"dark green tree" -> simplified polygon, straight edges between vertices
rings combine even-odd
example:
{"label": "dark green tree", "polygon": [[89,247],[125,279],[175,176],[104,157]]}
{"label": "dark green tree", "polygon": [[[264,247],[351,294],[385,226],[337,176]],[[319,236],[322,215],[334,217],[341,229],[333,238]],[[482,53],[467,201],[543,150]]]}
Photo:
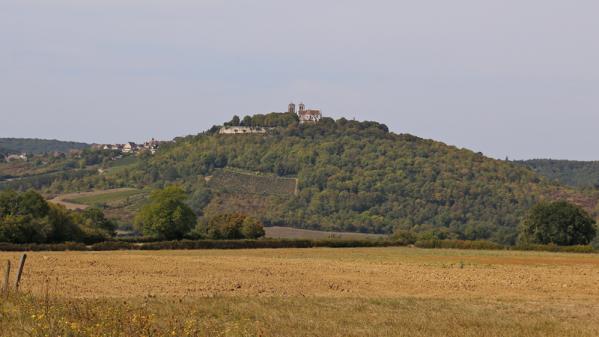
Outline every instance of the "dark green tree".
{"label": "dark green tree", "polygon": [[42,196],[33,191],[29,191],[21,193],[10,191],[0,192],[0,241],[16,243],[52,243],[70,241],[85,241],[85,236],[80,226],[81,224],[73,213],[62,206],[49,203],[46,202]]}
{"label": "dark green tree", "polygon": [[231,240],[240,239],[255,239],[264,236],[264,231],[263,226],[257,219],[240,214],[234,213],[236,214],[220,214],[210,218],[199,221],[196,231],[202,235],[211,239],[227,239]]}
{"label": "dark green tree", "polygon": [[189,206],[185,203],[187,196],[181,188],[175,185],[171,185],[161,189],[153,191],[150,196],[150,202],[140,210],[135,219],[135,223],[138,229],[146,235],[162,239],[180,239],[192,229],[196,223],[196,215]]}
{"label": "dark green tree", "polygon": [[533,207],[522,223],[520,229],[519,242],[524,243],[550,244],[563,245],[585,245],[590,243],[596,235],[595,220],[583,209],[571,203],[564,201],[556,202],[542,202]]}
{"label": "dark green tree", "polygon": [[253,126],[252,119],[252,117],[246,115],[243,119],[241,123],[242,126],[250,127]]}
{"label": "dark green tree", "polygon": [[111,236],[114,235],[116,228],[116,224],[112,221],[106,218],[103,212],[98,208],[93,207],[89,207],[82,212],[81,216],[85,225],[95,229],[98,229],[104,231]]}
{"label": "dark green tree", "polygon": [[265,235],[264,226],[256,219],[252,217],[246,217],[243,222],[241,228],[241,233],[244,238],[249,239],[257,239]]}

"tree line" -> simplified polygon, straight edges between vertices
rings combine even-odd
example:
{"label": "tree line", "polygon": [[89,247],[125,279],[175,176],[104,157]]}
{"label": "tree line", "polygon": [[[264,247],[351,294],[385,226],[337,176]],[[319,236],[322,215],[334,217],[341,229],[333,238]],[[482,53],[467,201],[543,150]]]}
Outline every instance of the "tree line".
{"label": "tree line", "polygon": [[[0,242],[17,243],[50,243],[81,242],[89,244],[105,241],[114,236],[116,227],[114,222],[106,218],[102,211],[96,208],[88,208],[82,211],[70,211],[62,206],[49,203],[39,194],[33,191],[21,192],[5,191],[0,193]],[[187,203],[188,196],[179,186],[171,185],[164,188],[153,191],[148,202],[138,213],[135,219],[136,228],[146,236],[158,240],[202,239],[223,240],[256,239],[265,236],[264,228],[260,221],[250,216],[239,214],[221,214],[211,217],[198,217]],[[519,226],[519,244],[552,244],[564,246],[590,244],[597,235],[596,222],[584,209],[564,201],[539,203],[530,210]],[[426,233],[418,233],[397,229],[394,238],[407,244],[437,239]]]}
{"label": "tree line", "polygon": [[[38,193],[32,190],[21,192],[8,190],[0,192],[0,242],[19,243],[50,243],[79,242],[90,244],[108,240],[115,236],[116,223],[106,218],[102,210],[92,207],[82,210],[68,210],[63,206],[48,202]],[[216,217],[199,219],[186,202],[188,197],[180,187],[172,185],[162,189],[157,189],[151,194],[149,202],[139,211],[135,219],[135,226],[141,234],[157,240],[196,239],[255,239],[264,236],[263,225],[254,218],[239,214],[222,214]]]}

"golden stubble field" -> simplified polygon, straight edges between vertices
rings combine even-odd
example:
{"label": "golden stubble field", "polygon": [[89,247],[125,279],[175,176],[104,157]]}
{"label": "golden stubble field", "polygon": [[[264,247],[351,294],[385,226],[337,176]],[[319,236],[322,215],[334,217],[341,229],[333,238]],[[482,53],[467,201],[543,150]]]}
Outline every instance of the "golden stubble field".
{"label": "golden stubble field", "polygon": [[[149,296],[167,297],[254,296],[385,297],[453,298],[517,299],[540,300],[573,300],[599,303],[599,256],[591,255],[543,253],[442,250],[426,250],[411,248],[375,248],[333,249],[316,249],[155,251],[79,252],[39,252],[29,253],[22,284],[23,290],[35,293],[41,292],[48,279],[53,294],[75,298],[125,298]],[[0,253],[0,260],[11,259],[16,266],[19,253]]]}
{"label": "golden stubble field", "polygon": [[[52,296],[66,300],[155,301],[169,304],[171,313],[191,305],[219,322],[236,321],[254,336],[259,325],[263,335],[294,336],[314,335],[365,336],[393,335],[452,336],[470,335],[475,336],[599,336],[599,256],[594,255],[535,252],[428,250],[413,248],[361,248],[339,249],[318,248],[314,249],[79,252],[30,252],[22,282],[22,290],[40,297],[49,292]],[[17,261],[19,253],[0,253],[0,259]]]}

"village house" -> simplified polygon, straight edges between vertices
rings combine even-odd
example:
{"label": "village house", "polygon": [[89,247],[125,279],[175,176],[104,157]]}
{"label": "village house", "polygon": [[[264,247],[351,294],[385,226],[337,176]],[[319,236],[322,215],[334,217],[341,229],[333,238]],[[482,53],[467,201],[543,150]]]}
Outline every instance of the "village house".
{"label": "village house", "polygon": [[141,147],[144,149],[150,151],[151,154],[155,154],[160,145],[160,141],[158,141],[153,138],[151,140],[144,142],[143,146]]}
{"label": "village house", "polygon": [[26,153],[21,153],[23,154],[16,154],[8,155],[5,157],[5,161],[7,162],[18,161],[28,161],[29,157]]}
{"label": "village house", "polygon": [[156,153],[160,145],[161,141],[156,140],[153,138],[147,141],[142,144],[137,144],[134,142],[128,142],[125,144],[96,144],[92,145],[92,149],[97,150],[104,150],[117,151],[124,154],[129,154],[136,153],[140,151],[148,151],[152,154]]}
{"label": "village house", "polygon": [[102,151],[103,150],[107,150],[122,151],[124,146],[123,144],[105,144],[101,146]]}
{"label": "village house", "polygon": [[235,126],[225,126],[220,128],[219,133],[220,134],[265,134],[266,132],[266,128],[261,127],[257,127]]}
{"label": "village house", "polygon": [[128,142],[123,146],[122,151],[122,153],[133,153],[137,151],[138,150],[138,146],[136,143],[132,142]]}

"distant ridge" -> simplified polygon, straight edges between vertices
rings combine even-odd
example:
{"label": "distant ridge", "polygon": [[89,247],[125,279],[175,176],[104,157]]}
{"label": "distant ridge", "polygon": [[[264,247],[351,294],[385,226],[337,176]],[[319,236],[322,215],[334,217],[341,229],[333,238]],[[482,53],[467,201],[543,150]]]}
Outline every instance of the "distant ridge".
{"label": "distant ridge", "polygon": [[529,167],[539,174],[562,184],[574,187],[584,187],[599,188],[599,161],[578,161],[566,160],[544,159],[533,159],[535,160],[515,161]]}
{"label": "distant ridge", "polygon": [[90,144],[79,142],[66,141],[31,138],[0,138],[0,148],[10,151],[33,154],[37,154],[57,151],[60,152],[67,152],[70,150],[76,150],[85,148],[90,146]]}

